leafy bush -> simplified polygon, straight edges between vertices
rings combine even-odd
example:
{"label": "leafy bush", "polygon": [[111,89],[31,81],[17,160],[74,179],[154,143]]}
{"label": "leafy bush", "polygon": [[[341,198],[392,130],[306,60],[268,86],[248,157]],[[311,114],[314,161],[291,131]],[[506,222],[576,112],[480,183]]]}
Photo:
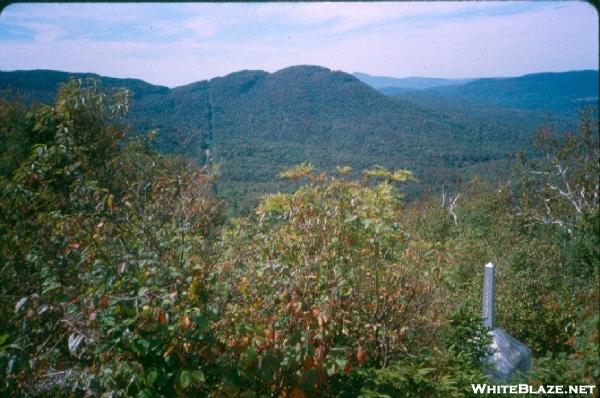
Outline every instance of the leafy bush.
{"label": "leafy bush", "polygon": [[[43,106],[27,117],[31,130],[20,131],[33,142],[29,154],[2,183],[1,225],[2,287],[0,307],[10,321],[1,325],[2,347],[0,363],[4,377],[1,389],[29,395],[43,394],[47,388],[58,387],[121,392],[126,395],[141,393],[150,386],[169,395],[178,384],[180,388],[199,388],[206,362],[191,354],[183,367],[181,353],[169,355],[175,348],[186,347],[184,353],[199,345],[209,345],[210,337],[201,303],[202,288],[187,292],[189,284],[202,286],[203,266],[210,256],[208,241],[217,223],[218,212],[209,195],[211,176],[196,170],[184,160],[162,158],[154,153],[140,140],[120,144],[123,135],[112,120],[127,106],[127,93],[117,92],[110,97],[99,92],[94,84],[71,81],[62,88],[53,107]],[[191,328],[194,319],[201,325]]]}
{"label": "leafy bush", "polygon": [[[258,206],[255,220],[234,225],[227,231],[223,242],[224,256],[215,276],[215,282],[222,294],[221,308],[225,309],[220,335],[230,339],[229,345],[238,349],[240,361],[251,358],[247,371],[260,373],[255,386],[271,396],[298,390],[310,395],[327,382],[329,376],[349,371],[356,366],[383,366],[432,340],[436,327],[435,288],[418,269],[402,260],[406,237],[398,220],[402,211],[401,194],[386,181],[372,185],[348,181],[322,173],[306,177],[310,181],[292,194],[267,195]],[[297,177],[296,169],[280,175],[296,178],[310,174],[310,169],[302,170],[302,175]]]}
{"label": "leafy bush", "polygon": [[360,369],[350,373],[337,376],[332,383],[331,391],[333,396],[342,397],[380,398],[395,397],[461,397],[472,396],[471,384],[484,383],[488,380],[478,367],[474,366],[470,360],[460,355],[454,356],[441,352],[437,353],[425,350],[417,355],[391,364],[384,369],[372,368]]}

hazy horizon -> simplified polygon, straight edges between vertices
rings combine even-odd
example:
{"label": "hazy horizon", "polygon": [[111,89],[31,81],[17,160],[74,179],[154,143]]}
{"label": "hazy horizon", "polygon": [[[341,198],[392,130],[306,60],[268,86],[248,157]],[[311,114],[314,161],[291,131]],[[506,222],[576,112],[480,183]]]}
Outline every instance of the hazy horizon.
{"label": "hazy horizon", "polygon": [[589,3],[573,1],[491,1],[484,2],[286,3],[235,3],[117,4],[95,3],[9,4],[0,15],[0,70],[59,70],[74,73],[91,73],[120,78],[136,78],[155,84],[173,87],[226,75],[241,70],[263,70],[271,73],[294,65],[319,65],[333,70],[399,78],[416,77],[459,79],[520,76],[533,73],[581,70],[598,70],[598,18],[596,10]]}
{"label": "hazy horizon", "polygon": [[[559,73],[574,72],[593,71],[600,72],[598,69],[578,69],[574,70],[552,71],[549,70],[529,73],[524,75],[504,76],[482,76],[459,78],[453,78],[434,76],[389,76],[377,75],[360,71],[341,71],[353,75],[358,73],[374,77],[401,79],[436,79],[459,80],[475,80],[489,78],[514,78],[532,74],[549,73]],[[258,69],[244,69],[221,75],[213,76],[206,79],[197,80],[186,82],[176,86],[169,86],[153,83],[140,78],[128,76],[119,76],[105,75],[88,71],[76,71],[68,70],[46,69],[37,68],[35,69],[26,69],[0,70],[0,72],[18,72],[41,71],[51,71],[78,74],[79,73],[86,73],[95,74],[106,77],[125,79],[135,79],[144,81],[153,85],[173,88],[211,79],[224,77],[230,74],[245,71],[266,71]],[[325,67],[321,65],[290,65],[281,69],[268,73],[272,74],[291,67],[302,66],[306,66]],[[331,70],[334,71],[339,71],[341,70]]]}

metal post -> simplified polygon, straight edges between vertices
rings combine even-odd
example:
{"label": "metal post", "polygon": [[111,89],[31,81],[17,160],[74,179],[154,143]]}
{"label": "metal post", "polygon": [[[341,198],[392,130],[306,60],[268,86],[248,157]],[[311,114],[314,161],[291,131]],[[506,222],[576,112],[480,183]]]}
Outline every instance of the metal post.
{"label": "metal post", "polygon": [[484,326],[490,329],[494,329],[496,326],[495,292],[495,266],[490,262],[485,265],[484,272],[483,300],[482,305],[482,317]]}

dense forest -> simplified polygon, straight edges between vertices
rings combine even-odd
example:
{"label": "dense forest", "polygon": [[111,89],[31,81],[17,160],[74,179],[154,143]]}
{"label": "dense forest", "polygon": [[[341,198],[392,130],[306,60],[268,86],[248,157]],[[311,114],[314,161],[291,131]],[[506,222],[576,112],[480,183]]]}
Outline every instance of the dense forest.
{"label": "dense forest", "polygon": [[[294,66],[272,73],[261,71],[244,71],[171,89],[152,85],[139,80],[108,78],[90,74],[74,74],[52,71],[0,72],[0,91],[7,98],[17,98],[27,103],[52,101],[59,83],[63,83],[73,76],[78,78],[95,77],[106,88],[125,87],[131,91],[130,110],[123,120],[132,135],[144,135],[152,130],[156,133],[152,146],[161,152],[188,156],[201,165],[210,162],[221,167],[220,177],[215,186],[217,196],[227,201],[231,212],[238,215],[252,211],[264,192],[291,191],[298,186],[285,181],[272,179],[280,170],[310,159],[319,168],[330,169],[338,165],[350,165],[354,170],[352,177],[359,178],[361,171],[375,164],[391,168],[407,168],[414,173],[416,180],[404,189],[409,200],[423,193],[454,189],[475,175],[499,183],[510,171],[516,153],[521,149],[531,156],[539,156],[532,144],[532,139],[541,124],[561,130],[576,128],[578,107],[597,100],[598,72],[589,71],[534,75],[508,79],[484,79],[457,85],[410,91],[401,96],[386,96],[347,73],[314,66]],[[544,107],[529,105],[535,98],[544,103]],[[498,101],[482,98],[498,93]],[[442,89],[453,89],[452,93],[437,93]]]}
{"label": "dense forest", "polygon": [[[507,111],[492,105],[469,117],[465,103],[455,102],[437,113],[406,99],[386,97],[349,75],[316,68],[299,67],[272,74],[249,71],[173,89],[154,87],[139,81],[115,82],[84,78],[67,80],[40,84],[40,91],[11,91],[0,104],[0,395],[11,397],[82,396],[107,397],[460,397],[472,395],[471,384],[486,382],[490,340],[480,318],[482,265],[492,260],[498,268],[498,324],[533,350],[533,370],[521,379],[531,384],[597,384],[600,378],[598,288],[600,274],[599,155],[598,114],[596,108],[580,112],[577,120],[561,115],[548,124],[534,110]],[[434,186],[440,173],[460,175],[455,184],[441,192]],[[504,161],[506,173],[501,180],[484,178],[499,171],[494,156]],[[417,184],[422,195],[407,202],[403,195]],[[197,157],[210,148],[220,167]],[[538,124],[537,135],[513,128]],[[157,128],[170,132],[168,140],[155,133],[140,133]],[[256,205],[248,197],[250,186],[256,195]],[[476,178],[481,165],[492,169]],[[473,161],[471,156],[490,156],[484,161]]]}
{"label": "dense forest", "polygon": [[566,115],[575,113],[578,107],[582,105],[595,105],[598,100],[598,71],[592,70],[551,73],[538,73],[508,78],[452,79],[410,78],[399,79],[395,78],[373,76],[357,73],[353,75],[365,83],[371,85],[383,93],[393,96],[397,96],[410,100],[422,101],[426,98],[430,100],[440,99],[468,101],[471,106],[479,105],[518,109],[541,110]]}

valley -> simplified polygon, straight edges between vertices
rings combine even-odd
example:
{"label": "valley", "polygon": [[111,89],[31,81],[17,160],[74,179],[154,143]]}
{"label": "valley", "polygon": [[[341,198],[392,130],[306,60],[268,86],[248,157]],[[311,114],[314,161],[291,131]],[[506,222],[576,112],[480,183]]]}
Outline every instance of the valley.
{"label": "valley", "polygon": [[379,91],[349,74],[315,66],[294,66],[272,73],[261,71],[243,71],[170,89],[133,79],[118,79],[93,75],[51,71],[0,72],[0,93],[30,102],[50,102],[59,84],[67,81],[70,77],[98,79],[103,87],[110,89],[125,87],[133,93],[130,109],[124,120],[133,136],[156,132],[155,147],[164,152],[183,154],[204,165],[208,148],[213,162],[220,166],[221,175],[216,187],[218,195],[226,199],[235,213],[251,209],[263,193],[292,189],[294,184],[274,178],[281,169],[307,160],[320,168],[330,170],[339,165],[352,166],[355,177],[372,164],[412,170],[418,180],[405,188],[409,200],[424,193],[452,189],[477,174],[495,183],[507,177],[515,154],[522,150],[531,155],[537,155],[531,141],[542,124],[561,130],[575,128],[578,108],[597,101],[598,72],[589,71],[531,75],[515,78],[456,81],[439,79],[398,80],[407,86],[389,96],[389,87]]}

